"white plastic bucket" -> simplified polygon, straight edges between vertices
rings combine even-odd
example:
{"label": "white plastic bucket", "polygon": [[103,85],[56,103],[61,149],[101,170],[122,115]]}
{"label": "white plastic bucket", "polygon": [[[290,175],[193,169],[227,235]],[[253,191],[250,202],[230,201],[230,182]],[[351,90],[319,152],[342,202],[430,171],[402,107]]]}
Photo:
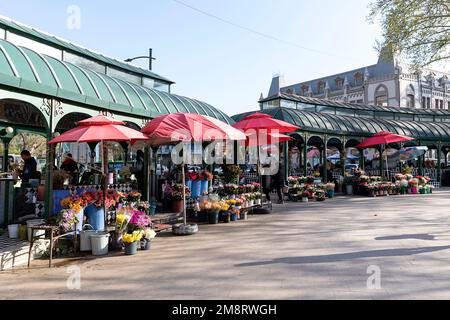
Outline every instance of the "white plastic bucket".
{"label": "white plastic bucket", "polygon": [[[98,231],[94,230],[93,231],[93,227],[89,225],[85,225],[80,233],[80,251],[84,252],[87,251],[91,251],[92,249],[90,236],[98,233]],[[90,229],[85,230],[86,227],[89,227]]]}
{"label": "white plastic bucket", "polygon": [[20,238],[19,237],[19,225],[17,224],[11,224],[13,225],[8,225],[8,230],[9,238],[14,239]]}
{"label": "white plastic bucket", "polygon": [[[31,241],[32,236],[31,232],[31,227],[37,225],[42,224],[46,221],[43,219],[32,219],[34,220],[29,220],[28,219],[27,224],[28,240]],[[35,231],[33,236],[41,236],[45,235],[45,231],[43,230],[39,231]]]}
{"label": "white plastic bucket", "polygon": [[109,240],[110,234],[105,232],[98,232],[95,234],[91,234],[90,237],[92,250],[92,254],[95,256],[99,256],[106,255],[108,254],[108,250]]}

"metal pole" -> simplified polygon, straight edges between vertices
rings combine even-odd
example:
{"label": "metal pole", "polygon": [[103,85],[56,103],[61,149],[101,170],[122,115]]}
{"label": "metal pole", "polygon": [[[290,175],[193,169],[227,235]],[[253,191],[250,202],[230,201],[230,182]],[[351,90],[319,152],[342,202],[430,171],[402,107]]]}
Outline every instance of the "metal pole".
{"label": "metal pole", "polygon": [[9,147],[10,139],[2,139],[3,145],[3,161],[2,165],[3,169],[3,172],[8,172],[9,160]]}
{"label": "metal pole", "polygon": [[183,212],[184,224],[186,227],[187,223],[186,207],[186,203],[185,184],[185,166],[183,162],[182,169],[182,178],[183,196]]}
{"label": "metal pole", "polygon": [[105,233],[107,230],[107,216],[106,199],[106,195],[108,187],[108,161],[107,148],[104,141],[101,142],[102,146],[103,166],[104,183],[103,188],[103,198],[104,218],[104,223]]}
{"label": "metal pole", "polygon": [[149,52],[149,70],[152,71],[152,61],[153,59],[152,50],[150,47]]}
{"label": "metal pole", "polygon": [[[54,163],[55,145],[47,145],[46,160],[47,171],[46,169],[46,180],[45,184],[46,186],[44,203],[45,207],[45,217],[50,217],[53,211],[53,175]],[[50,99],[50,101],[47,105],[49,109],[49,127],[46,134],[47,138],[47,143],[52,139],[54,130],[53,126],[54,106],[54,99]]]}
{"label": "metal pole", "polygon": [[436,179],[438,183],[441,183],[441,152],[442,148],[441,143],[438,143],[438,147],[437,154],[438,152],[437,160],[438,158],[437,169],[437,174]]}
{"label": "metal pole", "polygon": [[304,145],[303,156],[304,172],[304,173],[305,178],[308,174],[307,163],[308,162],[307,157],[307,142],[305,138]]}

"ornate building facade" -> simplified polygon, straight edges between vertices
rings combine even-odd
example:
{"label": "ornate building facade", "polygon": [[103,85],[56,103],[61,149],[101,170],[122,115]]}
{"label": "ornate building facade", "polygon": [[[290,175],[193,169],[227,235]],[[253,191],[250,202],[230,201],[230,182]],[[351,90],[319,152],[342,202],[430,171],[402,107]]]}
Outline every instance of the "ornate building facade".
{"label": "ornate building facade", "polygon": [[313,80],[285,86],[283,76],[278,75],[274,76],[267,98],[280,94],[285,94],[324,99],[338,102],[357,103],[361,104],[407,108],[438,109],[450,109],[450,73],[437,71],[429,69],[423,69],[419,73],[409,72],[408,66],[399,64],[393,57],[389,58],[381,54],[377,64]]}

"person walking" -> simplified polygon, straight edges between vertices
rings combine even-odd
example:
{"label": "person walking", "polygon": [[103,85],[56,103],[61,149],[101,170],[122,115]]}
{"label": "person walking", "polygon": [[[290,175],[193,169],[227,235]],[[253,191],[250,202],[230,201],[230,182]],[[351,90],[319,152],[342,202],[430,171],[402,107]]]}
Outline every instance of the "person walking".
{"label": "person walking", "polygon": [[272,176],[272,189],[275,189],[277,193],[278,197],[278,204],[283,204],[284,202],[282,189],[284,188],[285,184],[285,173],[284,166],[281,160],[279,166],[277,173]]}

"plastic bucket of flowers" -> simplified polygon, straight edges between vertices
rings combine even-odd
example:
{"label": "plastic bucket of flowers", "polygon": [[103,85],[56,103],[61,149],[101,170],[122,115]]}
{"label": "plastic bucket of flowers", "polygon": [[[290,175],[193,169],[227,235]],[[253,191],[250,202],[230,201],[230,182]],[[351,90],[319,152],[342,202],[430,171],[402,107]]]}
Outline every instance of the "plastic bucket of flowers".
{"label": "plastic bucket of flowers", "polygon": [[220,210],[218,209],[213,209],[208,212],[209,225],[210,224],[218,224],[219,222],[219,214]]}
{"label": "plastic bucket of flowers", "polygon": [[141,250],[143,250],[147,251],[151,249],[151,242],[156,236],[156,232],[150,228],[146,228],[143,232],[143,235],[141,241]]}
{"label": "plastic bucket of flowers", "polygon": [[239,219],[240,209],[234,208],[233,208],[231,212],[231,221],[235,222],[236,221]]}
{"label": "plastic bucket of flowers", "polygon": [[222,211],[220,214],[220,220],[225,223],[230,223],[231,221],[231,213],[228,211]]}
{"label": "plastic bucket of flowers", "polygon": [[139,244],[142,237],[142,232],[140,231],[135,231],[131,234],[127,233],[122,236],[122,240],[124,244],[125,248],[125,255],[134,255],[137,253],[138,245]]}

